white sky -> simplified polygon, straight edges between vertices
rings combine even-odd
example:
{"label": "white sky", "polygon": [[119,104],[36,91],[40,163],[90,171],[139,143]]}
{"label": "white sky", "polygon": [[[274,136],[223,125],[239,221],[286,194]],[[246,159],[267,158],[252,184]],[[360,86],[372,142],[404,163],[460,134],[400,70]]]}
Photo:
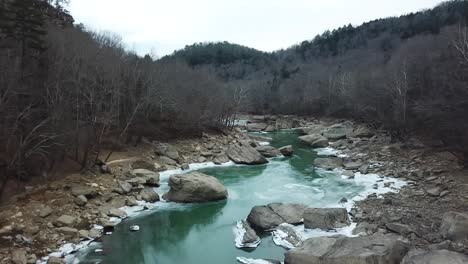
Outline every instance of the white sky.
{"label": "white sky", "polygon": [[251,47],[265,51],[271,51],[287,47],[305,40],[309,40],[328,29],[333,29],[349,23],[357,25],[370,20],[385,17],[404,14],[432,7],[443,1],[440,0],[130,0],[72,0],[69,9],[77,23],[82,23],[95,30],[107,30],[121,35],[129,48],[137,50],[142,55],[148,53],[152,50],[159,56],[164,56],[195,42],[218,41],[227,41]]}

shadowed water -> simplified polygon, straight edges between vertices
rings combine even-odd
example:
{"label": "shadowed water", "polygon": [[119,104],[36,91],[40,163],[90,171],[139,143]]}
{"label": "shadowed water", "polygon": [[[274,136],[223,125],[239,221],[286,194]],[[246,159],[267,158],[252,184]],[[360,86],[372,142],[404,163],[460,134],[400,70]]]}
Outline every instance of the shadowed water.
{"label": "shadowed water", "polygon": [[[264,234],[262,241],[257,249],[248,251],[235,248],[232,228],[238,220],[245,219],[253,206],[267,204],[273,202],[298,202],[314,207],[336,206],[342,197],[352,198],[365,188],[349,180],[343,180],[340,176],[333,173],[317,174],[312,165],[313,161],[317,156],[315,152],[298,141],[298,135],[290,130],[266,135],[274,138],[272,145],[276,147],[292,144],[296,150],[293,158],[275,158],[268,165],[254,166],[233,166],[202,169],[201,172],[217,177],[228,188],[229,196],[228,201],[194,205],[182,205],[172,203],[145,215],[126,220],[116,228],[112,235],[103,237],[102,252],[88,254],[82,263],[110,263],[201,264],[236,263],[236,257],[241,256],[249,258],[265,258],[283,260],[284,250],[274,244],[270,236]],[[129,227],[135,224],[140,225],[140,232],[129,232]]]}

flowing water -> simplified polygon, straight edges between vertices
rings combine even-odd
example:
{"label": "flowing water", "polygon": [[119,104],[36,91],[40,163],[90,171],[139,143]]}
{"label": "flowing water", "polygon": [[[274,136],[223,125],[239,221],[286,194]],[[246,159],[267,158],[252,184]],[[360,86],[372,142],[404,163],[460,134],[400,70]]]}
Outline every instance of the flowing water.
{"label": "flowing water", "polygon": [[[81,263],[175,264],[201,264],[236,263],[236,257],[265,258],[283,260],[285,250],[273,243],[271,236],[264,234],[260,245],[254,250],[243,250],[235,248],[233,228],[238,220],[245,219],[253,206],[267,204],[273,202],[291,202],[302,203],[314,207],[337,207],[341,198],[345,197],[351,199],[369,187],[354,180],[343,179],[338,173],[328,173],[316,171],[311,164],[318,154],[305,145],[301,144],[294,131],[283,131],[265,135],[273,138],[272,146],[277,147],[292,144],[296,154],[291,158],[276,158],[271,160],[269,164],[257,166],[226,166],[201,169],[201,172],[217,177],[228,189],[229,197],[226,201],[193,205],[184,205],[172,203],[159,203],[154,210],[126,220],[116,227],[112,235],[104,236],[100,247],[103,251],[89,253]],[[129,232],[129,227],[136,224],[140,226],[140,232]],[[168,187],[164,185],[158,191],[161,195]]]}

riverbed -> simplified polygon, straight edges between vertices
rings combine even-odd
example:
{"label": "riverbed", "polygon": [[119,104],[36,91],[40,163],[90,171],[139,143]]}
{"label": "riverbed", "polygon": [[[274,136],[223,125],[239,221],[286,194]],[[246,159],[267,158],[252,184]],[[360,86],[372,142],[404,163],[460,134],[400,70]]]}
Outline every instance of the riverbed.
{"label": "riverbed", "polygon": [[[298,134],[291,130],[261,135],[273,138],[271,146],[279,147],[292,144],[295,150],[294,156],[290,158],[280,157],[271,159],[267,165],[251,166],[233,165],[202,168],[198,171],[217,177],[226,187],[230,197],[225,201],[202,204],[183,204],[160,202],[151,210],[125,220],[110,234],[103,237],[102,242],[90,248],[87,254],[80,256],[81,263],[138,263],[165,264],[184,263],[188,264],[211,263],[236,263],[236,257],[259,259],[265,258],[270,259],[283,260],[285,249],[274,244],[270,233],[261,234],[262,241],[256,249],[243,250],[235,247],[233,230],[238,220],[245,219],[253,206],[275,202],[294,203],[302,203],[311,207],[349,207],[353,199],[361,199],[372,191],[372,185],[379,181],[376,176],[349,178],[343,176],[338,172],[327,172],[315,169],[312,164],[314,159],[319,157],[316,151],[297,140]],[[168,190],[167,181],[169,174],[162,173],[162,186],[157,189],[160,195]],[[131,225],[139,225],[140,232],[129,231]],[[343,197],[349,200],[348,204],[339,204]]]}

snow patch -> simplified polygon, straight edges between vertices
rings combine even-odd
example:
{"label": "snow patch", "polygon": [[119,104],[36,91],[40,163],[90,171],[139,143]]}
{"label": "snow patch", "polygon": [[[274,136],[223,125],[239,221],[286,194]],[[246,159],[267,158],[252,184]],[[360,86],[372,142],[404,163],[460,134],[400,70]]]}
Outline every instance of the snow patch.
{"label": "snow patch", "polygon": [[331,147],[326,147],[324,148],[318,148],[312,149],[318,154],[316,155],[325,156],[335,156],[343,158],[348,157],[348,155],[346,154],[342,154],[341,151],[338,150]]}
{"label": "snow patch", "polygon": [[261,259],[254,259],[242,257],[238,257],[236,258],[239,263],[246,264],[271,264],[271,262]]}
{"label": "snow patch", "polygon": [[245,234],[246,234],[246,231],[243,225],[242,220],[241,221],[237,221],[236,225],[233,229],[233,232],[235,236],[235,244],[237,248],[256,248],[261,242],[260,238],[256,241],[252,243],[244,243],[242,242]]}

